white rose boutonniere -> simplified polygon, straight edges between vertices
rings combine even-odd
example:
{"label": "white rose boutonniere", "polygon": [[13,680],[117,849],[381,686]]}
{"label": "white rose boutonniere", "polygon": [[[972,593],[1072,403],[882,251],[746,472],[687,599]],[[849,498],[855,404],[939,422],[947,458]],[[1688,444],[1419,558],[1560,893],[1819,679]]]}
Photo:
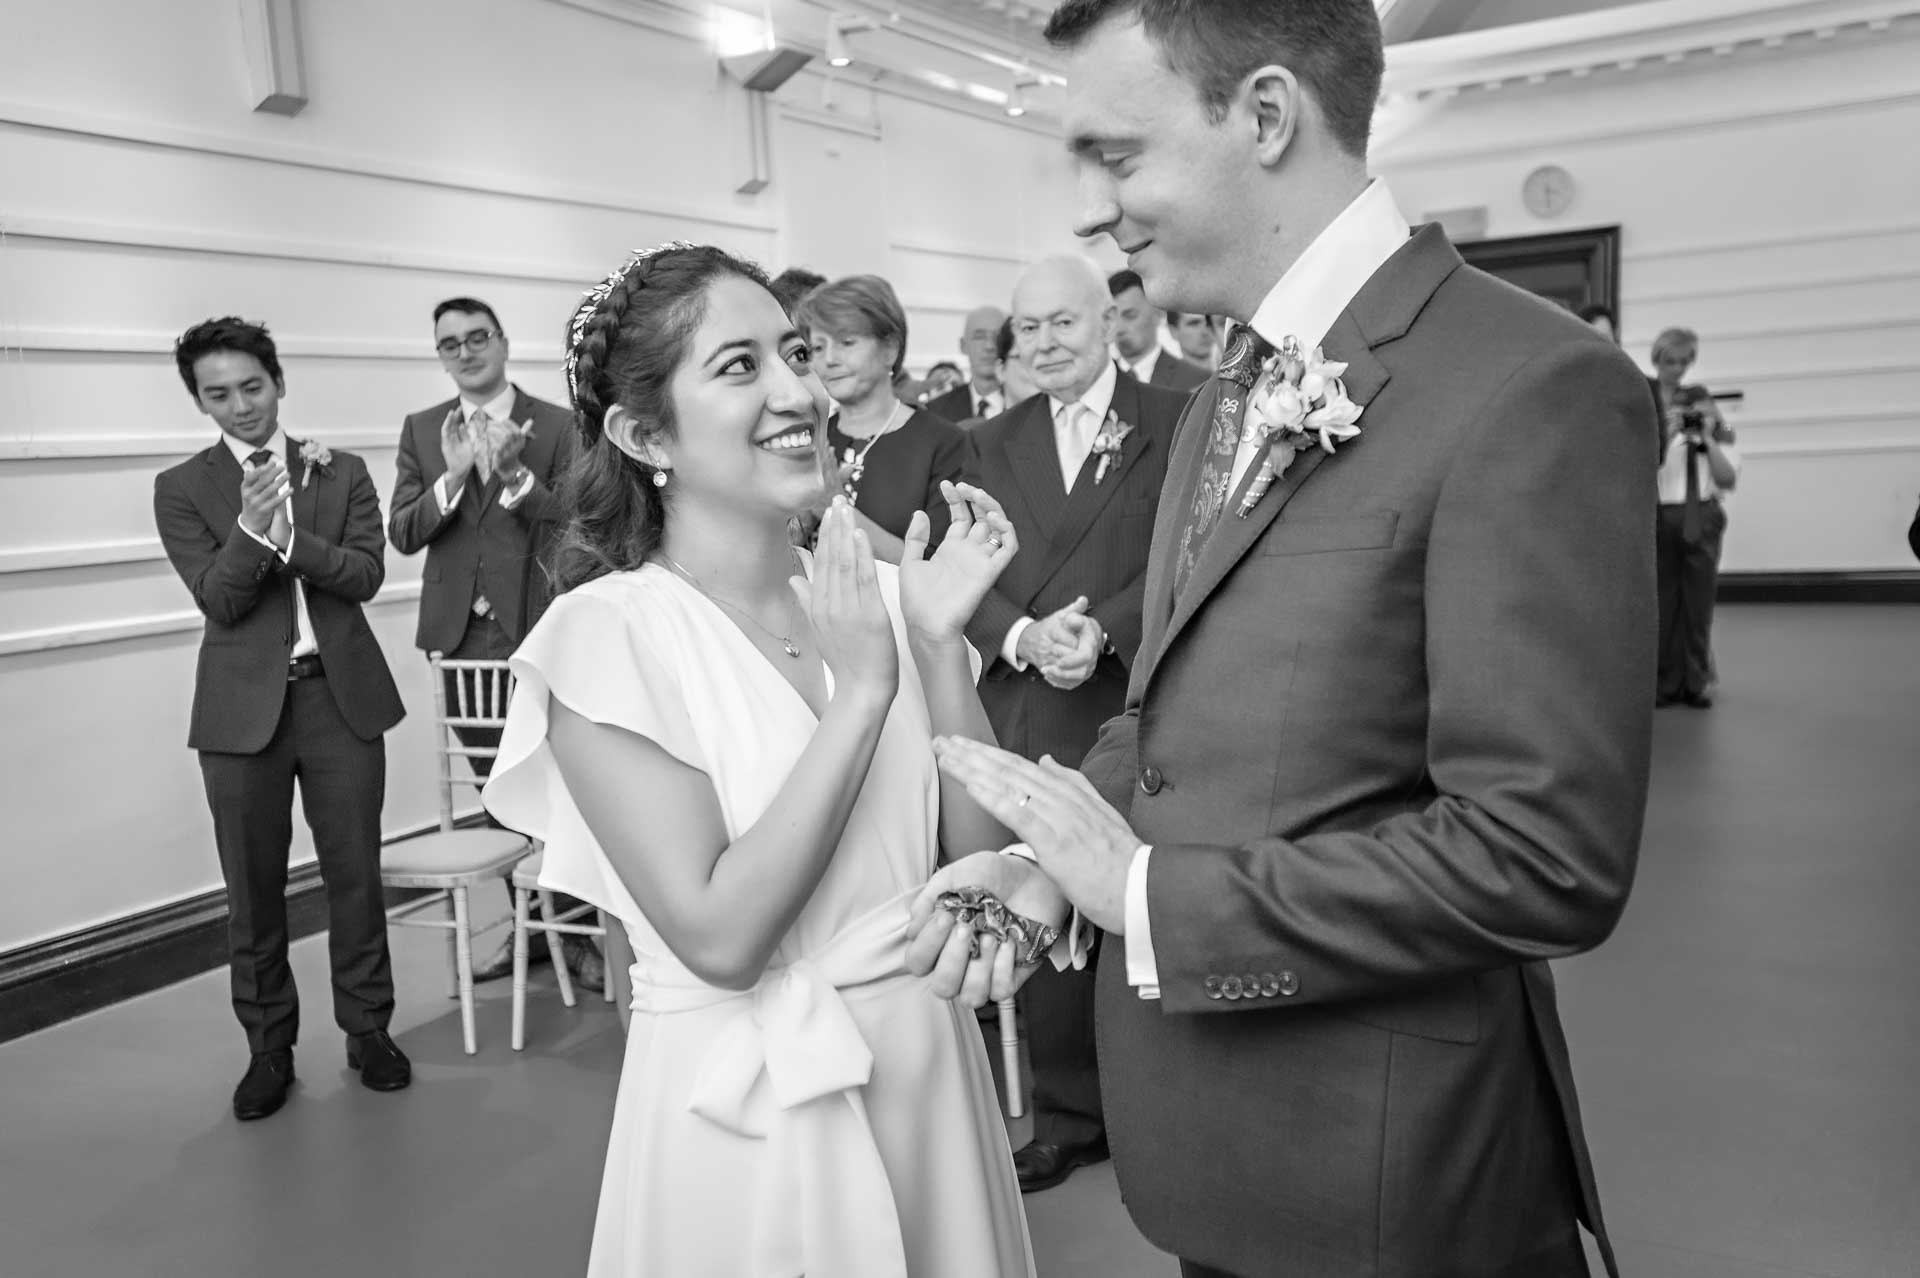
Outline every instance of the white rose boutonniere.
{"label": "white rose boutonniere", "polygon": [[298,456],[303,464],[301,487],[304,491],[310,482],[316,468],[324,475],[331,476],[332,453],[324,444],[309,440],[301,443]]}
{"label": "white rose boutonniere", "polygon": [[1102,482],[1110,467],[1117,462],[1125,441],[1134,429],[1133,425],[1121,421],[1115,412],[1110,411],[1091,445],[1091,453],[1099,459],[1094,478],[1096,486]]}
{"label": "white rose boutonniere", "polygon": [[1318,447],[1331,455],[1338,444],[1354,439],[1361,433],[1356,423],[1364,409],[1348,398],[1342,379],[1348,364],[1327,359],[1320,347],[1303,356],[1298,341],[1290,337],[1269,361],[1251,400],[1245,431],[1247,437],[1265,442],[1268,451],[1236,514],[1245,519],[1302,449]]}

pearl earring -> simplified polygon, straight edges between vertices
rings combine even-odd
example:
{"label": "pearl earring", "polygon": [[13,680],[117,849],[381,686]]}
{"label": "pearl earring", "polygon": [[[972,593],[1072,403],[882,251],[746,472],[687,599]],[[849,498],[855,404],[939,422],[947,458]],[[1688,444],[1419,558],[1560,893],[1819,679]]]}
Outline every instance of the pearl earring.
{"label": "pearl earring", "polygon": [[653,484],[658,488],[664,488],[668,482],[668,473],[664,470],[656,470],[652,477]]}

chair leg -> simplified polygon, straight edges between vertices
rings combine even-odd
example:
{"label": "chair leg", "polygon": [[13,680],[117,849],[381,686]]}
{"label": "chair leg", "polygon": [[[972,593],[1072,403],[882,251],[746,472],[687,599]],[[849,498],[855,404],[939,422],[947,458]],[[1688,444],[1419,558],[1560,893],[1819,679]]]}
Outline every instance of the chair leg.
{"label": "chair leg", "polygon": [[447,934],[447,964],[448,998],[453,999],[459,998],[459,981],[458,946],[457,935],[459,930],[458,916],[453,893],[449,891],[446,898],[449,926]]}
{"label": "chair leg", "polygon": [[528,889],[514,886],[512,1018],[511,1046],[514,1051],[523,1050],[529,951],[528,925],[530,893]]}
{"label": "chair leg", "polygon": [[477,1052],[473,987],[472,954],[468,888],[461,886],[453,889],[457,973],[465,1054],[472,1055]]}
{"label": "chair leg", "polygon": [[[570,974],[566,965],[563,942],[563,934],[549,929],[545,933],[552,964],[564,1003],[569,1009],[577,1004]],[[551,923],[557,915],[552,893],[545,889],[540,889],[539,893],[543,914],[543,921]]]}
{"label": "chair leg", "polygon": [[608,943],[611,927],[615,925],[604,911],[596,910],[596,920],[601,930],[601,946],[603,962],[603,1000],[611,1005],[615,999],[615,983],[611,978],[612,955]]}
{"label": "chair leg", "polygon": [[1020,1040],[1016,1016],[1016,1002],[1012,997],[998,1002],[998,1014],[1008,1117],[1019,1118],[1024,1115],[1024,1090],[1021,1074],[1019,1055]]}

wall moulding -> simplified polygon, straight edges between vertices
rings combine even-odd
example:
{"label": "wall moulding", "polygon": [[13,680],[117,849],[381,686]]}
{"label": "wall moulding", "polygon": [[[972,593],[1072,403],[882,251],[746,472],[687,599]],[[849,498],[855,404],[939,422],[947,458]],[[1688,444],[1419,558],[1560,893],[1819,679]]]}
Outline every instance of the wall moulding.
{"label": "wall moulding", "polygon": [[[80,648],[150,637],[199,632],[204,627],[200,612],[188,609],[169,613],[0,633],[0,658],[26,654]],[[407,581],[384,588],[367,606],[378,607],[418,600],[421,588],[420,581]]]}
{"label": "wall moulding", "polygon": [[1384,90],[1389,94],[1412,95],[1481,92],[1515,86],[1536,87],[1554,78],[1672,68],[1687,63],[1709,65],[1742,51],[1771,56],[1845,36],[1887,37],[1910,34],[1920,16],[1918,0],[1658,0],[1578,15],[1389,46]]}
{"label": "wall moulding", "polygon": [[479,257],[275,236],[258,236],[185,228],[109,223],[85,220],[8,215],[0,218],[0,232],[13,241],[35,241],[156,250],[164,252],[343,265],[464,277],[482,277],[535,282],[581,288],[604,273],[604,264]]}
{"label": "wall moulding", "polygon": [[8,549],[0,550],[0,576],[33,572],[142,563],[163,560],[165,556],[162,544],[156,537],[118,541]]}
{"label": "wall moulding", "polygon": [[[211,429],[203,431],[116,435],[76,435],[0,438],[0,462],[42,462],[63,460],[136,459],[184,458],[207,448],[216,435]],[[397,427],[313,431],[314,436],[329,445],[359,453],[397,449]]]}
{"label": "wall moulding", "polygon": [[[1753,236],[1726,236],[1705,240],[1636,247],[1628,246],[1623,253],[1623,261],[1646,261],[1682,257],[1691,257],[1867,239],[1892,237],[1920,233],[1920,219],[1905,219],[1900,221],[1825,228],[1804,229]],[[1874,278],[1885,277],[1877,273]]]}
{"label": "wall moulding", "polygon": [[985,246],[944,245],[900,237],[889,239],[888,248],[894,251],[965,260],[975,260],[1022,267],[1028,263],[1028,258]]}
{"label": "wall moulding", "polygon": [[[18,351],[132,355],[157,355],[171,358],[176,335],[154,331],[81,330],[27,327],[11,330],[7,346]],[[436,353],[420,342],[395,339],[275,335],[276,343],[283,358],[398,361],[438,364]],[[558,341],[515,341],[514,356],[522,363],[559,363],[563,353]]]}
{"label": "wall moulding", "polygon": [[665,201],[637,201],[619,193],[576,185],[529,185],[524,175],[494,175],[284,143],[271,144],[146,121],[136,121],[0,99],[0,124],[151,147],[253,161],[524,201],[694,222],[706,225],[771,234],[779,229],[774,215],[737,208],[698,207]]}

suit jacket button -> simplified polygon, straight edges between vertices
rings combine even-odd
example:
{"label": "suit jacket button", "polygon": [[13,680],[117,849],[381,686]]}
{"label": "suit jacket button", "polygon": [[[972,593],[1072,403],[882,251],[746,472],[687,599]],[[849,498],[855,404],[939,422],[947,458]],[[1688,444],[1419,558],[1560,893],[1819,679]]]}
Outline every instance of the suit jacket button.
{"label": "suit jacket button", "polygon": [[1204,981],[1204,988],[1207,995],[1210,999],[1218,1000],[1224,997],[1221,978],[1210,974]]}
{"label": "suit jacket button", "polygon": [[1280,989],[1279,979],[1275,973],[1264,973],[1260,981],[1260,991],[1263,997],[1272,997],[1278,994]]}
{"label": "suit jacket button", "polygon": [[1278,991],[1281,995],[1291,997],[1299,991],[1299,981],[1295,973],[1289,970],[1279,972]]}
{"label": "suit jacket button", "polygon": [[1149,766],[1142,769],[1139,778],[1139,785],[1142,792],[1150,796],[1160,792],[1164,784],[1164,778],[1161,772],[1156,768]]}
{"label": "suit jacket button", "polygon": [[1221,980],[1223,996],[1229,1000],[1236,1000],[1242,997],[1244,992],[1243,980],[1238,976],[1230,975]]}

